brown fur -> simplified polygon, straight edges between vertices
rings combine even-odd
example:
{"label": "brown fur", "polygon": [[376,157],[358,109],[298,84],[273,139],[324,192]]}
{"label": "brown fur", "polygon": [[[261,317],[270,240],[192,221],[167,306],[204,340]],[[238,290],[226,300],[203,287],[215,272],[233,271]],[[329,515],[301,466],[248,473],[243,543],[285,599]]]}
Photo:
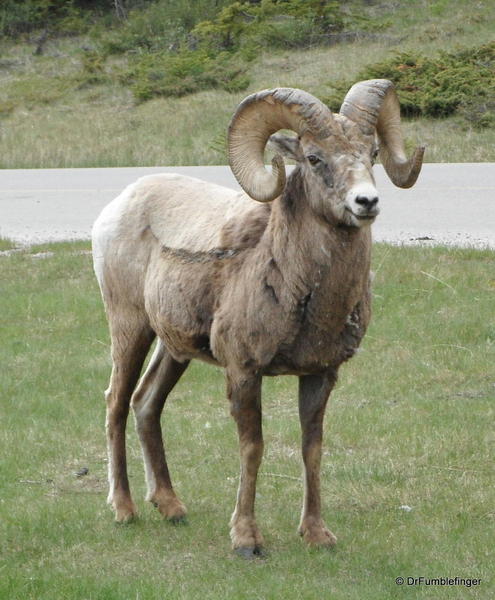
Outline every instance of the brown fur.
{"label": "brown fur", "polygon": [[[125,424],[131,398],[145,355],[155,334],[160,339],[158,348],[131,399],[147,469],[148,497],[166,518],[183,519],[186,509],[175,494],[166,463],[159,421],[165,399],[191,359],[197,358],[225,367],[231,412],[237,424],[240,443],[241,472],[237,503],[231,522],[233,548],[257,555],[263,542],[254,517],[256,477],[263,450],[261,423],[261,380],[264,375],[295,374],[300,377],[299,405],[304,465],[305,494],[299,532],[310,545],[333,545],[335,538],[322,521],[319,478],[324,410],[340,364],[355,353],[370,320],[370,229],[349,222],[343,207],[346,192],[354,185],[358,167],[371,182],[371,156],[375,140],[361,136],[353,124],[343,119],[334,138],[317,141],[307,135],[297,142],[299,165],[288,180],[284,194],[270,205],[251,203],[232,192],[232,203],[240,202],[224,220],[193,211],[196,199],[187,204],[188,193],[210,193],[206,185],[184,179],[154,178],[152,183],[140,182],[129,193],[129,200],[110,236],[106,231],[106,220],[95,229],[95,253],[101,245],[103,266],[99,278],[111,329],[114,369],[107,394],[110,496],[118,520],[126,520],[135,514],[125,467]],[[166,214],[173,218],[183,210],[183,231],[165,230]],[[326,171],[311,168],[304,160],[310,151],[324,157]],[[216,187],[212,194],[225,194],[224,206],[228,206],[228,192]],[[187,246],[177,246],[175,240],[180,235],[189,241]],[[188,234],[188,219],[198,233]],[[99,242],[104,231],[105,244]]]}

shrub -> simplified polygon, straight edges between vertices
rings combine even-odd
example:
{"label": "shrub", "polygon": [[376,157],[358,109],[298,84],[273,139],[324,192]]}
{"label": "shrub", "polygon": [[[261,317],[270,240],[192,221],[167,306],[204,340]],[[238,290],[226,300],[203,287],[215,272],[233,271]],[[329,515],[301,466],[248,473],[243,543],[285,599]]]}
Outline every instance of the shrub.
{"label": "shrub", "polygon": [[130,87],[135,97],[141,102],[156,96],[181,96],[203,89],[219,87],[230,92],[242,91],[250,83],[245,69],[247,62],[254,59],[265,46],[307,46],[333,31],[340,31],[349,20],[342,10],[340,2],[324,0],[267,0],[255,1],[199,0],[191,7],[187,0],[162,1],[150,3],[144,10],[130,10],[127,20],[110,32],[100,32],[100,50],[104,54],[126,54],[130,65],[122,74],[121,81]]}
{"label": "shrub", "polygon": [[97,2],[84,3],[79,7],[77,0],[67,0],[63,1],[57,0],[3,0],[0,4],[0,33],[7,36],[14,37],[40,29],[49,30],[52,34],[61,35],[72,35],[86,31],[90,24],[90,18],[95,12]]}
{"label": "shrub", "polygon": [[15,0],[5,0],[0,10],[0,32],[5,35],[14,36],[31,30],[43,26],[48,16],[51,7],[49,2],[41,2],[34,0],[26,0],[22,3]]}
{"label": "shrub", "polygon": [[487,97],[483,99],[473,99],[467,102],[463,102],[459,109],[459,114],[471,125],[478,129],[489,128],[495,128],[495,99]]}
{"label": "shrub", "polygon": [[[495,80],[493,74],[495,66],[495,41],[478,47],[461,49],[450,53],[442,52],[436,57],[430,58],[420,54],[399,53],[387,61],[374,64],[367,67],[357,75],[356,80],[380,78],[390,79],[395,83],[404,116],[415,116],[442,117],[458,113],[467,118],[477,127],[486,127],[493,123],[493,99],[495,95]],[[333,110],[338,110],[345,94],[353,82],[341,81],[334,86],[334,93],[325,100]]]}
{"label": "shrub", "polygon": [[148,6],[137,8],[129,11],[128,18],[117,27],[113,28],[109,31],[99,31],[99,40],[102,51],[107,54],[140,53],[144,51],[161,52],[171,49],[175,49],[187,41],[188,34],[198,22],[206,17],[213,16],[227,0],[196,0],[193,4],[186,0],[165,1],[151,2]]}
{"label": "shrub", "polygon": [[[20,3],[13,0],[3,0],[11,11],[0,8],[0,27],[25,27],[30,30],[36,27],[45,27],[44,35],[66,34],[82,29],[89,29],[93,42],[91,50],[83,50],[81,54],[82,70],[72,77],[71,84],[80,87],[113,81],[115,70],[120,71],[120,81],[131,89],[136,99],[142,101],[158,96],[181,96],[204,89],[219,87],[230,92],[240,92],[248,87],[247,63],[255,58],[263,48],[272,46],[283,47],[304,47],[325,42],[324,37],[343,29],[346,24],[358,21],[343,11],[344,2],[332,0],[199,0],[192,3],[188,0],[122,0],[120,4],[125,7],[125,18],[118,19],[114,10],[114,3],[107,0],[26,0]],[[112,72],[105,68],[105,58],[116,54],[125,55],[118,65]],[[99,15],[98,23],[91,25],[93,15]]]}
{"label": "shrub", "polygon": [[245,90],[249,83],[244,68],[227,53],[222,53],[212,56],[204,51],[194,51],[184,50],[177,54],[163,53],[149,54],[136,58],[129,69],[123,73],[121,79],[122,83],[129,85],[135,97],[140,101],[148,100],[156,96],[181,96],[204,89],[219,87],[230,92]]}
{"label": "shrub", "polygon": [[275,45],[300,46],[309,46],[313,37],[342,30],[347,20],[351,19],[343,12],[339,2],[319,0],[261,0],[261,3],[235,2],[223,8],[214,20],[202,21],[191,31],[191,36],[197,40],[199,44],[210,49],[235,51],[246,45],[259,47]]}

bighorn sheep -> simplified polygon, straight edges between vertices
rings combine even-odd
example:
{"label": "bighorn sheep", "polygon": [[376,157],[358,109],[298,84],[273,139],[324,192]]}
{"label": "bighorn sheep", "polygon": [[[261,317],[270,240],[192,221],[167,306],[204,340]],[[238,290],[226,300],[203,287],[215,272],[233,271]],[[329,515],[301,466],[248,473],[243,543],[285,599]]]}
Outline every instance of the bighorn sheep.
{"label": "bighorn sheep", "polygon": [[[163,447],[160,416],[167,396],[193,358],[225,367],[230,411],[237,424],[240,446],[240,481],[231,526],[232,547],[243,556],[259,555],[264,542],[254,517],[255,484],[263,450],[261,423],[261,380],[264,375],[298,374],[305,492],[299,531],[309,545],[330,546],[337,540],[322,521],[319,478],[324,410],[340,364],[354,354],[370,320],[370,226],[378,213],[378,197],[371,168],[378,152],[392,183],[405,188],[414,184],[420,171],[424,148],[418,147],[410,160],[406,157],[400,129],[399,103],[391,81],[373,80],[358,83],[350,89],[338,114],[334,114],[318,99],[299,89],[279,88],[251,94],[238,106],[228,130],[229,164],[245,193],[178,175],[165,174],[143,177],[125,189],[100,215],[93,228],[94,267],[101,289],[111,332],[113,370],[106,395],[110,501],[120,522],[135,516],[126,469],[125,428],[131,403],[144,456],[149,499],[168,520],[183,520],[187,510],[173,490]],[[298,164],[287,180],[282,157],[276,153],[270,173],[264,166],[264,150],[269,138],[277,150]],[[159,340],[148,366],[137,385],[141,369],[155,335]],[[275,133],[282,129],[294,130],[298,138]]]}

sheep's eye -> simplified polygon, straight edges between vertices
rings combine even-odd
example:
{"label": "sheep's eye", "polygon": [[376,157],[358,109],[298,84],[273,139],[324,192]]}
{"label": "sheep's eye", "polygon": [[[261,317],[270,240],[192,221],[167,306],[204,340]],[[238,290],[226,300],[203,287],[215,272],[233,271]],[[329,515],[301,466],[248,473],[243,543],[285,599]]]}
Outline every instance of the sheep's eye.
{"label": "sheep's eye", "polygon": [[307,156],[307,159],[311,165],[315,165],[322,161],[320,159],[318,156],[312,154]]}
{"label": "sheep's eye", "polygon": [[379,149],[377,148],[375,149],[374,149],[371,155],[372,162],[375,162],[377,158],[379,153]]}

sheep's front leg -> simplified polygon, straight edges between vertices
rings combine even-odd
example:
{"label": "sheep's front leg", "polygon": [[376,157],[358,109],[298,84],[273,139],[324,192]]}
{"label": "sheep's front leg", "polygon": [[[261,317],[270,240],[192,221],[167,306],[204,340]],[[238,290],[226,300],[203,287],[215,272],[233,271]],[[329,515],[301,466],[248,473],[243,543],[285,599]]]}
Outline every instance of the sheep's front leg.
{"label": "sheep's front leg", "polygon": [[231,405],[231,413],[237,424],[240,448],[240,479],[235,509],[231,519],[231,537],[234,551],[242,556],[249,558],[261,555],[262,551],[263,539],[256,524],[254,512],[257,473],[262,459],[263,449],[261,414],[261,376],[254,376],[239,383],[228,376],[228,394]]}
{"label": "sheep's front leg", "polygon": [[333,546],[336,542],[336,538],[326,527],[321,515],[320,469],[322,441],[323,418],[328,398],[336,380],[336,376],[333,372],[322,375],[308,375],[299,377],[299,410],[302,432],[302,452],[304,464],[304,498],[299,533],[310,546]]}

